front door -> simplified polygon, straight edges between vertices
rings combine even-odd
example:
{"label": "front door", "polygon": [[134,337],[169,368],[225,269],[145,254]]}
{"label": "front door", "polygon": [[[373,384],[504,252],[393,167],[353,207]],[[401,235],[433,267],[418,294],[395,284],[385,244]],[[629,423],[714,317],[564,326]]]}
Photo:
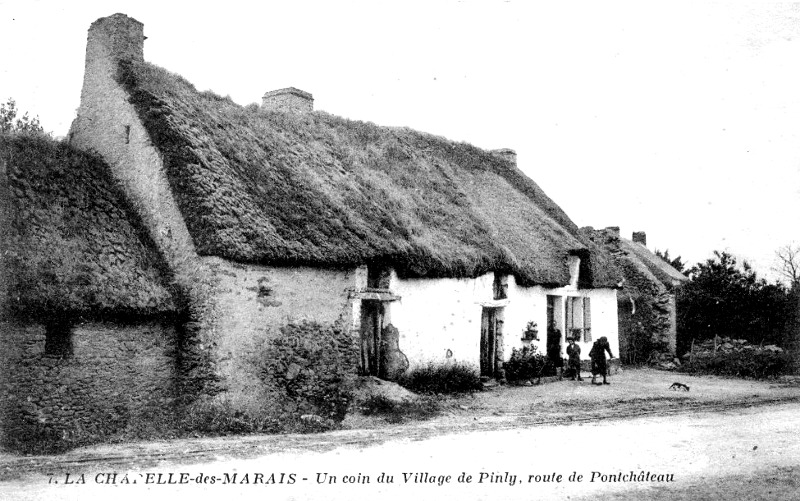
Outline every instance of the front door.
{"label": "front door", "polygon": [[383,328],[383,306],[380,301],[372,300],[363,300],[361,306],[361,375],[369,375],[378,376],[380,369],[380,358],[381,336]]}
{"label": "front door", "polygon": [[482,311],[480,354],[480,372],[481,376],[494,377],[497,343],[498,321],[497,308],[492,308],[484,307]]}
{"label": "front door", "polygon": [[562,340],[562,298],[557,296],[547,295],[547,329],[546,344],[547,356],[549,361],[553,367],[560,367],[562,364],[561,356]]}

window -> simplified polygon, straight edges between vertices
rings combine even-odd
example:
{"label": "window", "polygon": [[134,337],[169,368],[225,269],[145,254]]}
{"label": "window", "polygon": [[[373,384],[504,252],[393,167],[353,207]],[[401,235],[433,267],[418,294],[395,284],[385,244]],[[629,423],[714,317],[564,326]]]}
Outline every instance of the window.
{"label": "window", "polygon": [[508,279],[507,275],[500,275],[499,273],[495,273],[494,277],[493,286],[493,299],[496,300],[506,299],[508,292]]}
{"label": "window", "polygon": [[390,280],[391,274],[389,268],[377,265],[368,265],[367,284],[367,289],[388,289],[390,285]]}
{"label": "window", "polygon": [[46,326],[46,334],[44,355],[51,357],[66,358],[71,357],[73,353],[72,330],[70,324],[64,321],[58,321],[50,323]]}
{"label": "window", "polygon": [[566,310],[567,333],[577,341],[592,342],[591,329],[591,305],[590,298],[586,297],[567,297]]}

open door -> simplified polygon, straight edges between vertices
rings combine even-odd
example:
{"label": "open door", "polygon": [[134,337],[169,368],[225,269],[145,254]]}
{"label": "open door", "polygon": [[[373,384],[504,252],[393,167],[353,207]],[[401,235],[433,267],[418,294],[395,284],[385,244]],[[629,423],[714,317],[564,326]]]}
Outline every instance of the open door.
{"label": "open door", "polygon": [[[562,363],[561,355],[562,349],[562,340],[564,339],[563,330],[563,300],[560,296],[547,295],[547,322],[546,353],[549,361],[552,367],[561,367]],[[568,309],[569,312],[569,303],[567,303]]]}

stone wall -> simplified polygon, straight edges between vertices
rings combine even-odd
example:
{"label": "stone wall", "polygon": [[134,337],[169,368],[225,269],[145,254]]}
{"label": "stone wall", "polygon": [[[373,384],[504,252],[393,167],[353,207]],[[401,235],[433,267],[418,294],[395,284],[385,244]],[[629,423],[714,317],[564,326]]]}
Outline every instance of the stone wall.
{"label": "stone wall", "polygon": [[45,354],[46,328],[41,324],[5,322],[0,325],[0,367],[0,407],[2,444],[13,451],[44,452],[105,439],[116,434],[137,435],[153,435],[162,432],[161,427],[175,419],[176,379],[176,332],[172,326],[154,322],[123,326],[109,323],[87,323],[72,326],[72,354],[64,357]]}
{"label": "stone wall", "polygon": [[216,364],[215,371],[220,380],[220,386],[235,405],[245,408],[259,407],[264,403],[256,401],[262,394],[261,384],[253,374],[253,357],[269,340],[281,335],[281,329],[287,326],[311,322],[327,327],[338,326],[350,334],[353,325],[354,300],[349,295],[355,288],[355,270],[332,270],[299,267],[285,268],[241,264],[214,257],[203,257],[202,262],[213,278],[206,304],[203,329],[209,332],[214,341]]}

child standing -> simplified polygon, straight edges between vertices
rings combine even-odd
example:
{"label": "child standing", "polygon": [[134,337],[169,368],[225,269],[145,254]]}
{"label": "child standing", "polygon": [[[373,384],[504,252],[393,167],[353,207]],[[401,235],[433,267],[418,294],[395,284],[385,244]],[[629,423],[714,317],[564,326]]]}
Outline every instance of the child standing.
{"label": "child standing", "polygon": [[572,380],[575,380],[582,381],[580,363],[580,359],[581,347],[575,344],[575,340],[572,336],[567,339],[569,343],[566,349],[566,352],[568,356],[568,370],[572,375]]}

